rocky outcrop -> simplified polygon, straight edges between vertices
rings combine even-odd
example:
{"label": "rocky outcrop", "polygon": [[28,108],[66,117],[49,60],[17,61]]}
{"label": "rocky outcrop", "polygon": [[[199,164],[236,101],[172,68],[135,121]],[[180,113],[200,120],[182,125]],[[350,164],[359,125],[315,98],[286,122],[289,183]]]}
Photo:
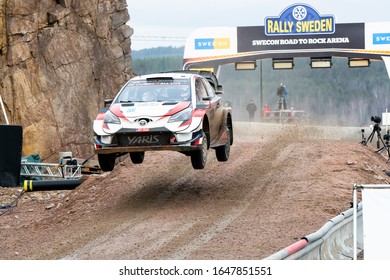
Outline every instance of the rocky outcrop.
{"label": "rocky outcrop", "polygon": [[[97,114],[98,108],[102,106],[104,98],[114,96],[123,84],[131,75],[130,38],[134,30],[128,26],[129,16],[125,0],[28,0],[0,0],[0,91],[10,123],[23,126],[23,155],[39,153],[44,160],[63,151],[72,151],[74,156],[83,157],[90,155],[93,151],[93,138],[92,123]],[[4,116],[0,113],[0,122],[4,124]]]}

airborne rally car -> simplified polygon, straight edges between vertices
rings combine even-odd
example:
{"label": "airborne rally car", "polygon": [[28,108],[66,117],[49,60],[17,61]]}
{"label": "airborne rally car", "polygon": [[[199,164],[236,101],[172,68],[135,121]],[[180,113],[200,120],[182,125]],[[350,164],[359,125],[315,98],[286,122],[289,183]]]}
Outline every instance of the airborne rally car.
{"label": "airborne rally car", "polygon": [[132,78],[124,85],[109,107],[101,110],[93,124],[95,149],[101,169],[105,171],[112,171],[115,166],[115,159],[119,156],[129,153],[131,160],[135,165],[143,162],[146,151],[163,150],[170,150],[180,152],[190,157],[193,169],[203,169],[206,165],[208,148],[214,148],[218,161],[227,161],[229,157],[230,146],[233,142],[233,132],[231,108],[223,105],[221,88],[215,76],[210,72],[201,72],[180,71],[176,72],[145,75]]}

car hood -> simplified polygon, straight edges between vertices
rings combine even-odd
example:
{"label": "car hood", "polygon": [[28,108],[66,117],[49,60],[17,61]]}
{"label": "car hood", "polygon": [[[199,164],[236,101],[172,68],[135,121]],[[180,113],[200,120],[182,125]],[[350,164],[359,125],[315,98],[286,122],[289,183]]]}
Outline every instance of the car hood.
{"label": "car hood", "polygon": [[94,130],[97,135],[106,135],[118,132],[119,131],[132,131],[136,132],[141,131],[158,130],[163,131],[182,132],[186,130],[191,131],[198,128],[202,120],[201,116],[195,113],[190,120],[169,122],[170,117],[188,108],[192,108],[192,103],[189,101],[183,101],[179,102],[146,102],[118,104],[112,104],[109,109],[114,114],[120,119],[120,123],[104,123],[104,113],[99,114],[97,118],[94,122]]}

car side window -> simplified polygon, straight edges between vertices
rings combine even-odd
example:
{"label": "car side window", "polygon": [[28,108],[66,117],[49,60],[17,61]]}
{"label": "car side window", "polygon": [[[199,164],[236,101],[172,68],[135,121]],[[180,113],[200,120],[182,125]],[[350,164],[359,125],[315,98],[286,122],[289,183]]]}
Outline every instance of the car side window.
{"label": "car side window", "polygon": [[212,98],[216,97],[215,96],[215,92],[213,88],[210,84],[209,82],[205,81],[204,82],[205,86],[209,97]]}
{"label": "car side window", "polygon": [[202,101],[203,96],[204,97],[207,97],[207,91],[204,86],[204,85],[199,77],[197,80],[196,78],[195,85],[196,95],[197,101]]}

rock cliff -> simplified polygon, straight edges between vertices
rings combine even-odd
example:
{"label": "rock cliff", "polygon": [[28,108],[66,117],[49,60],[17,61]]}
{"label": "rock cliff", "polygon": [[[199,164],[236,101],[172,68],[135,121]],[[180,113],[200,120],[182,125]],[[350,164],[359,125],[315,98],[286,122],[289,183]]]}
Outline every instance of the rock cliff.
{"label": "rock cliff", "polygon": [[[23,155],[39,153],[43,159],[57,158],[59,151],[72,151],[75,157],[86,157],[93,153],[93,138],[92,124],[98,110],[102,106],[104,98],[113,97],[123,84],[131,75],[131,55],[130,51],[132,28],[128,26],[129,16],[125,0],[0,0],[0,92],[10,124],[23,125]],[[0,123],[4,124],[5,117],[1,112]]]}

